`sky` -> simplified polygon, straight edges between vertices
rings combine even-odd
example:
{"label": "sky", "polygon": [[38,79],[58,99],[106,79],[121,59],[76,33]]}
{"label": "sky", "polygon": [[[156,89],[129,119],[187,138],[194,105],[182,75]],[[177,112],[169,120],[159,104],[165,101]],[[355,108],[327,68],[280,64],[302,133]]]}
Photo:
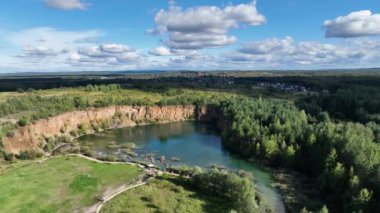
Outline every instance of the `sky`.
{"label": "sky", "polygon": [[21,72],[97,71],[132,70],[263,70],[367,68],[380,67],[380,0],[259,0],[255,1],[245,0],[143,0],[0,0],[0,73]]}

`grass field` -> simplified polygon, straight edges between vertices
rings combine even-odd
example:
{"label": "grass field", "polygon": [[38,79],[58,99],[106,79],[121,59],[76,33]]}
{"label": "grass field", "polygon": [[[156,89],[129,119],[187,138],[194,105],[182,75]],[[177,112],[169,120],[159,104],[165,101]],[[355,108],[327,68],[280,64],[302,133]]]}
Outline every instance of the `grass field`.
{"label": "grass field", "polygon": [[210,212],[214,212],[218,213],[229,212],[228,206],[221,200],[211,196],[207,196],[188,187],[181,180],[174,178],[164,178],[162,179],[156,179],[146,185],[135,188],[127,191],[114,198],[105,204],[101,211],[103,213],[124,212],[133,213],[137,212],[141,213],[160,212],[182,212],[180,213],[189,212],[193,213]]}
{"label": "grass field", "polygon": [[93,205],[97,202],[97,198],[109,187],[116,187],[122,184],[134,181],[140,174],[140,170],[136,167],[125,165],[112,165],[96,163],[77,157],[59,157],[39,163],[30,162],[29,164],[7,168],[0,173],[0,206],[1,212],[23,212],[27,213],[38,212],[69,212]]}

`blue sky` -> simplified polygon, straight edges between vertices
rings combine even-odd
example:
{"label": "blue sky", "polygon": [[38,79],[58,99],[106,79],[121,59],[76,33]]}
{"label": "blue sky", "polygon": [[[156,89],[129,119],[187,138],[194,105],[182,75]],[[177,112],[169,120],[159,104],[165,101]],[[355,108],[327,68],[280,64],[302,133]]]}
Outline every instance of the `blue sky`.
{"label": "blue sky", "polygon": [[189,1],[147,0],[143,1],[123,0],[2,0],[0,4],[0,72],[52,71],[113,70],[159,69],[166,70],[186,69],[190,70],[243,69],[313,69],[336,68],[380,67],[380,3],[373,0],[269,0],[247,1],[195,0]]}

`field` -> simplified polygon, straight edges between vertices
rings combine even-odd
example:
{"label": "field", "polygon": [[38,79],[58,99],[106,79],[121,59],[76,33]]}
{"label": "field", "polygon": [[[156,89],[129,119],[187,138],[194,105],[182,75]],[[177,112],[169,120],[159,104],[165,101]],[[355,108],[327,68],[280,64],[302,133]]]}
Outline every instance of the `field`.
{"label": "field", "polygon": [[41,163],[30,162],[29,164],[20,164],[20,166],[5,169],[0,176],[0,206],[2,212],[69,212],[93,205],[106,189],[112,187],[116,187],[125,183],[133,182],[139,175],[141,171],[136,167],[125,165],[112,165],[96,163],[77,157],[59,157],[53,159],[47,160]]}
{"label": "field", "polygon": [[165,178],[161,179],[156,179],[146,185],[126,191],[108,202],[102,209],[101,213],[124,212],[142,212],[146,213],[155,212],[191,212],[195,213],[199,212],[216,212],[220,213],[225,212],[229,209],[222,201],[211,196],[206,196],[186,186],[181,180],[173,178]]}

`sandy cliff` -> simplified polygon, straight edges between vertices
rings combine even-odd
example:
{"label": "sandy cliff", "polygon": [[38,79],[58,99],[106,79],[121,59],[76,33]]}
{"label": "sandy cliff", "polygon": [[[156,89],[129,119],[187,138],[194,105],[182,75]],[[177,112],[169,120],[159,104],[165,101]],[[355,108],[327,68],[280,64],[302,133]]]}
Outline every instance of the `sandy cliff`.
{"label": "sandy cliff", "polygon": [[18,154],[20,151],[36,149],[40,149],[44,144],[47,137],[55,137],[65,135],[69,136],[71,131],[77,131],[79,126],[85,126],[89,127],[99,125],[103,122],[108,122],[111,128],[123,127],[128,126],[133,126],[138,124],[153,123],[158,123],[173,122],[193,119],[198,120],[207,120],[212,118],[211,112],[209,114],[206,108],[200,108],[193,106],[110,106],[112,107],[98,108],[91,108],[91,109],[68,112],[49,118],[40,120],[20,128],[15,131],[15,135],[13,137],[3,138],[4,147],[6,152]]}

